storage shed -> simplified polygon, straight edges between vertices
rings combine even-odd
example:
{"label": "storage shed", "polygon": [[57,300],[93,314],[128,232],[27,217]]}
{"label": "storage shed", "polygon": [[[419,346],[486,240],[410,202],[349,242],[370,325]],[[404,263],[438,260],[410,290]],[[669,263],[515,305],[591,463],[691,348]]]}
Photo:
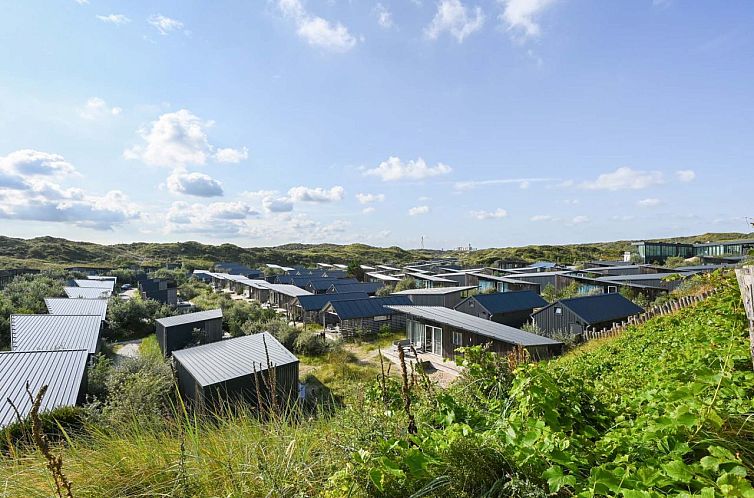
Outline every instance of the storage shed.
{"label": "storage shed", "polygon": [[99,315],[103,322],[106,318],[108,299],[81,299],[59,298],[45,298],[45,303],[50,314],[59,315]]}
{"label": "storage shed", "polygon": [[558,341],[512,327],[443,307],[411,306],[392,306],[388,307],[409,317],[406,321],[407,338],[418,352],[431,354],[456,361],[456,348],[491,343],[491,350],[499,354],[505,354],[511,351],[517,346],[524,346],[533,358],[538,360],[552,357],[561,353],[563,344]]}
{"label": "storage shed", "polygon": [[533,322],[543,334],[550,336],[557,333],[574,336],[583,333],[587,328],[598,331],[610,327],[615,323],[627,320],[631,316],[644,312],[642,308],[618,293],[610,293],[559,300],[531,315]]}
{"label": "storage shed", "polygon": [[[222,326],[223,313],[221,309],[215,309],[204,311],[184,314],[163,318],[156,320],[156,336],[161,349],[164,355],[168,356],[175,351],[196,343],[204,344],[221,340],[223,335]],[[194,332],[197,328],[201,332],[197,334]]]}
{"label": "storage shed", "polygon": [[84,402],[87,385],[86,378],[88,350],[69,350],[67,351],[24,351],[0,352],[0,424],[1,428],[18,421],[16,409],[21,418],[25,418],[31,410],[31,402],[26,391],[27,382],[32,393],[36,394],[42,386],[47,385],[48,389],[42,401],[40,411],[46,411],[65,406],[71,406]]}
{"label": "storage shed", "polygon": [[408,297],[414,305],[429,306],[441,306],[449,308],[453,308],[459,303],[470,295],[476,288],[476,286],[459,286],[455,287],[440,287],[411,289],[392,293],[392,295],[403,295]]}
{"label": "storage shed", "polygon": [[339,301],[330,301],[323,310],[323,325],[336,324],[341,335],[348,336],[378,333],[382,327],[388,327],[392,330],[400,330],[405,324],[404,316],[390,309],[385,305],[410,305],[412,301],[406,296],[387,296]]}
{"label": "storage shed", "polygon": [[531,290],[519,291],[500,293],[480,294],[472,296],[459,303],[454,309],[467,314],[518,328],[526,323],[535,309],[542,308],[548,305],[547,301]]}
{"label": "storage shed", "polygon": [[96,354],[99,350],[102,321],[100,315],[25,315],[15,314],[10,316],[11,347],[12,351],[40,351],[73,350],[85,349],[91,355]]}
{"label": "storage shed", "polygon": [[264,403],[269,405],[271,398],[271,380],[274,376],[276,398],[283,407],[297,400],[298,391],[299,360],[269,333],[265,332],[175,351],[173,355],[180,392],[185,399],[189,400],[199,407],[216,408],[227,402],[233,403],[242,400],[258,407],[257,391],[264,399]]}

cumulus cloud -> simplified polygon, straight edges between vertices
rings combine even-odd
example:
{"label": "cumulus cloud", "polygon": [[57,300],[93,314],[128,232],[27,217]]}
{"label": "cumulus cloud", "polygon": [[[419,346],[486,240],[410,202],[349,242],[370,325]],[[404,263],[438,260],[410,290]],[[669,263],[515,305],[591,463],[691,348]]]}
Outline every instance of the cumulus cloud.
{"label": "cumulus cloud", "polygon": [[484,24],[484,15],[480,6],[470,8],[465,5],[459,0],[441,0],[438,4],[436,13],[430,25],[426,27],[424,32],[426,37],[433,40],[446,32],[455,38],[458,43],[462,43],[466,37],[479,30]]}
{"label": "cumulus cloud", "polygon": [[187,109],[181,110],[160,115],[157,120],[138,132],[145,143],[126,149],[123,154],[126,159],[136,159],[150,165],[172,167],[184,167],[188,165],[203,165],[210,159],[220,162],[239,162],[248,156],[247,148],[237,149],[217,149],[209,142],[207,130],[214,125],[214,121],[204,121]]}
{"label": "cumulus cloud", "polygon": [[374,10],[377,20],[378,25],[382,28],[387,29],[393,27],[393,21],[392,14],[383,4],[378,2]]}
{"label": "cumulus cloud", "polygon": [[129,23],[132,20],[126,16],[122,14],[111,14],[107,15],[98,15],[96,16],[100,21],[111,24],[118,25]]}
{"label": "cumulus cloud", "polygon": [[364,174],[368,176],[375,176],[380,177],[382,181],[411,180],[420,180],[432,177],[449,174],[453,169],[449,166],[439,162],[436,166],[428,166],[426,162],[421,158],[404,162],[399,157],[390,157],[375,168],[366,170]]}
{"label": "cumulus cloud", "polygon": [[287,197],[280,197],[266,196],[262,201],[263,206],[266,212],[273,213],[280,213],[291,212],[293,209],[293,203],[291,199]]}
{"label": "cumulus cloud", "polygon": [[551,215],[535,215],[531,217],[530,216],[530,221],[534,222],[555,221],[556,221],[556,218]]}
{"label": "cumulus cloud", "polygon": [[75,168],[60,155],[28,149],[22,149],[11,153],[6,156],[0,158],[0,173],[23,182],[23,177],[56,177],[70,175],[75,173]]}
{"label": "cumulus cloud", "polygon": [[528,188],[532,183],[536,183],[553,181],[556,179],[550,178],[500,178],[502,179],[479,180],[471,180],[455,182],[454,185],[454,189],[460,191],[468,191],[479,187],[500,185],[517,184],[522,189]]}
{"label": "cumulus cloud", "polygon": [[169,233],[194,233],[218,236],[234,236],[239,235],[247,229],[247,220],[258,217],[260,213],[248,205],[242,202],[218,202],[206,204],[179,202],[173,202],[165,217],[166,222],[165,231]]}
{"label": "cumulus cloud", "polygon": [[222,184],[218,181],[205,174],[196,172],[188,172],[178,169],[169,176],[166,183],[169,191],[173,193],[189,195],[201,197],[210,197],[223,196],[223,191]]}
{"label": "cumulus cloud", "polygon": [[541,34],[541,28],[535,19],[540,15],[557,0],[498,0],[503,7],[503,11],[499,17],[506,27],[511,32],[520,39],[535,38]]}
{"label": "cumulus cloud", "polygon": [[637,205],[644,208],[655,207],[661,204],[661,203],[660,199],[654,198],[648,198],[637,201]]}
{"label": "cumulus cloud", "polygon": [[279,9],[285,17],[295,22],[298,36],[311,45],[334,52],[346,52],[352,49],[357,43],[357,39],[349,32],[348,28],[339,22],[331,22],[321,17],[313,15],[307,12],[300,0],[278,0],[277,4]]}
{"label": "cumulus cloud", "polygon": [[335,186],[329,189],[325,189],[318,187],[315,188],[300,186],[289,189],[288,196],[292,201],[301,202],[310,202],[319,203],[336,202],[342,200],[344,196],[344,188],[340,186]]}
{"label": "cumulus cloud", "polygon": [[420,206],[413,207],[408,210],[408,214],[411,216],[414,216],[426,214],[430,212],[430,210],[429,206],[424,205]]}
{"label": "cumulus cloud", "polygon": [[480,210],[478,211],[471,211],[470,214],[473,217],[479,220],[500,219],[505,217],[508,215],[507,211],[501,208],[491,211]]}
{"label": "cumulus cloud", "polygon": [[589,218],[588,217],[583,215],[573,217],[570,221],[570,224],[574,225],[583,224],[589,222]]}
{"label": "cumulus cloud", "polygon": [[150,16],[146,21],[155,28],[163,36],[167,35],[174,31],[183,29],[184,25],[181,21],[159,14]]}
{"label": "cumulus cloud", "polygon": [[110,107],[104,99],[97,97],[91,97],[86,102],[83,107],[79,109],[79,116],[88,120],[95,120],[110,116],[119,116],[122,112],[122,108],[116,106]]}
{"label": "cumulus cloud", "polygon": [[214,156],[216,161],[222,163],[237,163],[248,158],[248,149],[244,147],[240,149],[228,148],[220,148],[216,151]]}
{"label": "cumulus cloud", "polygon": [[356,196],[357,201],[361,204],[368,204],[376,202],[381,202],[385,200],[385,195],[383,194],[361,193],[357,193]]}
{"label": "cumulus cloud", "polygon": [[678,180],[685,183],[693,181],[696,177],[695,171],[691,170],[679,170],[675,172]]}
{"label": "cumulus cloud", "polygon": [[627,167],[621,167],[612,172],[602,174],[595,180],[582,183],[581,187],[586,189],[597,190],[608,190],[612,191],[632,189],[637,190],[646,188],[661,184],[664,182],[663,174],[658,171],[645,171],[637,170]]}

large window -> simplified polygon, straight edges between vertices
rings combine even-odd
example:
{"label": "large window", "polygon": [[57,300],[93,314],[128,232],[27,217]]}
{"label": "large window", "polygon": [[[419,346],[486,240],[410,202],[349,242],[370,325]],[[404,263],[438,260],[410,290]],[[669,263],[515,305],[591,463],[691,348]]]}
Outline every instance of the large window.
{"label": "large window", "polygon": [[406,321],[407,325],[407,338],[415,348],[419,351],[423,351],[424,345],[425,336],[424,331],[424,326],[420,323],[410,319]]}
{"label": "large window", "polygon": [[463,346],[463,336],[462,332],[457,331],[453,331],[452,339],[453,341],[453,345],[458,347]]}

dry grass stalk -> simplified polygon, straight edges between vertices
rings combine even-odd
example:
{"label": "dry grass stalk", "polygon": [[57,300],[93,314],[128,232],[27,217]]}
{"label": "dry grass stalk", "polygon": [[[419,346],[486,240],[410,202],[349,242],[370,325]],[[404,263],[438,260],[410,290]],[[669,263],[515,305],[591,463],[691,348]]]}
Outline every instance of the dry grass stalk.
{"label": "dry grass stalk", "polygon": [[408,375],[403,348],[399,348],[398,352],[402,371],[402,393],[404,404],[404,410],[409,420],[408,429],[408,434],[415,434],[418,432],[414,416],[411,411],[411,403],[410,388],[408,382]]}

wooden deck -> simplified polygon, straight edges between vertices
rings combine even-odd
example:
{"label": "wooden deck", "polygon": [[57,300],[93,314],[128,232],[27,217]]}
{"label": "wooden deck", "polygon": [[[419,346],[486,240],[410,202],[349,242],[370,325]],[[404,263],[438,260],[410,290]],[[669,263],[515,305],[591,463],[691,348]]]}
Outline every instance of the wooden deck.
{"label": "wooden deck", "polygon": [[[441,356],[430,353],[418,353],[418,358],[414,356],[413,352],[407,351],[405,357],[407,363],[417,363],[418,360],[431,369],[443,372],[456,377],[463,371],[463,367],[457,365],[451,360],[442,358]],[[392,349],[383,351],[383,356],[400,367],[400,361],[397,349],[393,348]]]}

